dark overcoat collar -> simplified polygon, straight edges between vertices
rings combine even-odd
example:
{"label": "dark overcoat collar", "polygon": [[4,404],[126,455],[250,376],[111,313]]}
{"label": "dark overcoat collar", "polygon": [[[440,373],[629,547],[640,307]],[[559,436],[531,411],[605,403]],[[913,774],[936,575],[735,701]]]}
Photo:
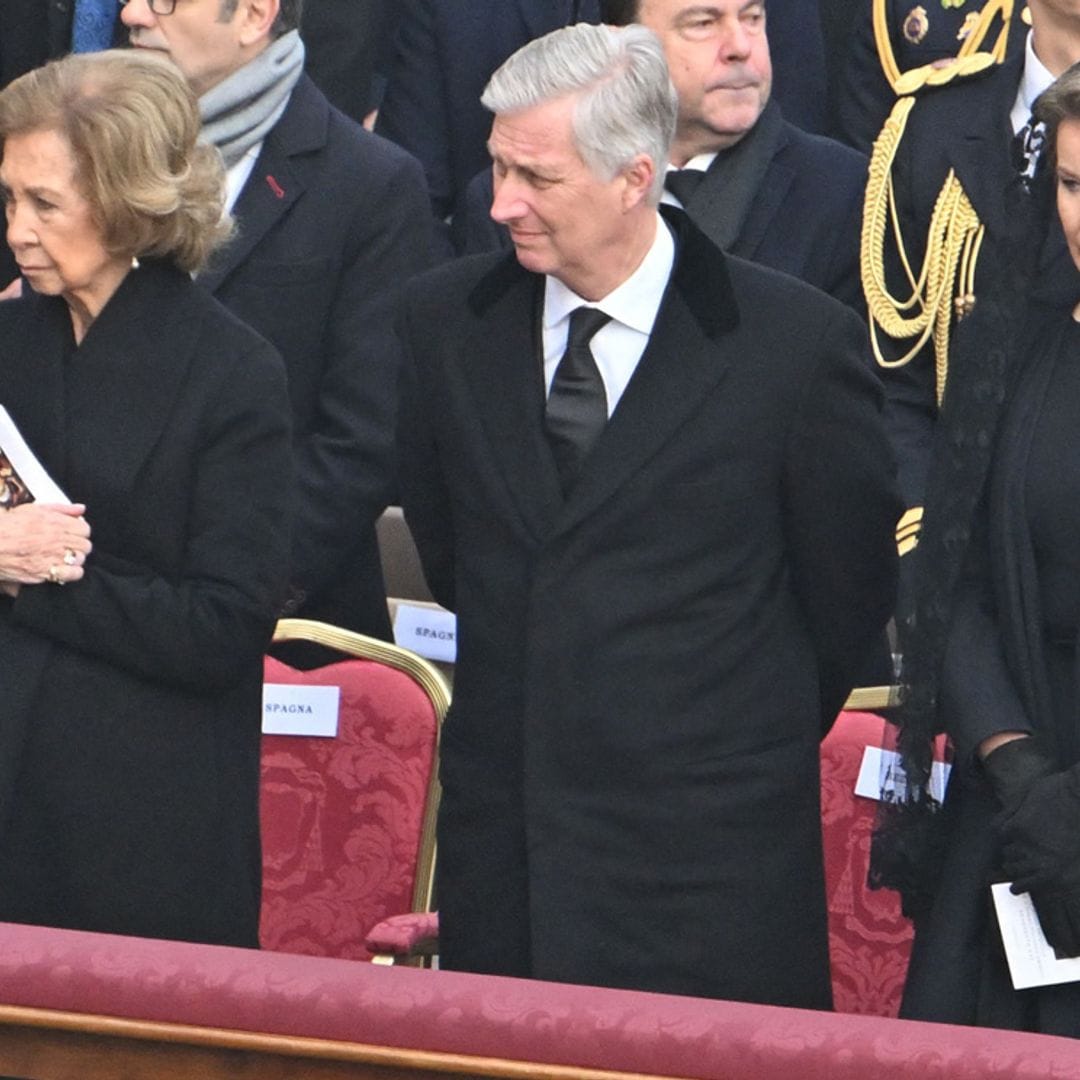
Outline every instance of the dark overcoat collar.
{"label": "dark overcoat collar", "polygon": [[308,77],[301,76],[280,119],[267,135],[255,164],[235,204],[236,234],[228,245],[216,255],[211,264],[199,277],[200,285],[214,293],[236,268],[244,263],[258,243],[285,215],[306,189],[308,180],[297,159],[322,149],[327,143],[330,112],[328,104]]}
{"label": "dark overcoat collar", "polygon": [[[124,492],[159,439],[186,375],[197,325],[180,315],[174,302],[178,289],[191,288],[186,276],[167,264],[149,260],[128,275],[90,328],[70,363],[78,367],[65,377],[64,368],[72,349],[70,318],[66,304],[59,298],[30,295],[25,301],[33,312],[32,340],[27,363],[3,371],[5,405],[36,454],[60,485],[65,488],[67,465],[85,451],[96,456],[95,473],[110,477],[110,490]],[[65,379],[78,378],[78,412],[65,416]],[[68,496],[78,501],[82,493],[67,489]],[[107,440],[99,438],[102,430],[111,433]]]}
{"label": "dark overcoat collar", "polygon": [[564,501],[543,429],[544,392],[536,314],[542,299],[544,277],[524,270],[512,254],[499,261],[475,286],[467,301],[475,320],[465,366],[483,427],[505,480],[507,493],[532,537],[542,542],[593,513],[652,458],[698,408],[725,373],[732,358],[722,339],[738,324],[738,311],[724,255],[681,211],[663,211],[676,236],[676,261],[650,339],[636,370],[570,496]]}

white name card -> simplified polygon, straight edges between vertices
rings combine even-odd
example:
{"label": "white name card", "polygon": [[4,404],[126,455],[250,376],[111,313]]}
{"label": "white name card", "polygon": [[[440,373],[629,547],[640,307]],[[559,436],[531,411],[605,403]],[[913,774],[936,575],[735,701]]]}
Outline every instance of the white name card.
{"label": "white name card", "polygon": [[394,623],[395,642],[400,646],[411,650],[428,659],[453,664],[456,659],[456,618],[454,614],[443,609],[400,603],[397,608]]}
{"label": "white name card", "polygon": [[338,728],[340,697],[340,686],[313,686],[266,683],[263,687],[263,719],[262,730],[264,734],[336,737]]}
{"label": "white name card", "polygon": [[1058,958],[1046,939],[1030,896],[1026,893],[1015,895],[1011,893],[1009,883],[992,884],[991,889],[1013,985],[1016,990],[1040,986],[1080,981],[1080,958]]}
{"label": "white name card", "polygon": [[[899,753],[875,746],[866,746],[855,788],[856,795],[880,801],[884,794],[897,798],[903,797],[906,786],[906,778],[901,766]],[[952,765],[935,761],[932,766],[929,790],[931,795],[939,802],[943,801]]]}

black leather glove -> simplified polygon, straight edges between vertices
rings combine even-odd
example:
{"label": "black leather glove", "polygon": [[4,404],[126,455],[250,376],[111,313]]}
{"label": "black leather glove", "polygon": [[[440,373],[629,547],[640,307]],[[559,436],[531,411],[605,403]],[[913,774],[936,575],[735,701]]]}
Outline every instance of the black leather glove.
{"label": "black leather glove", "polygon": [[984,768],[1005,809],[1000,821],[1003,871],[1013,882],[1011,892],[1030,894],[1047,940],[1060,956],[1080,956],[1080,777],[1075,770],[1055,771],[1052,760],[1042,750],[1034,737],[1006,743],[984,759]]}
{"label": "black leather glove", "polygon": [[1057,772],[1058,768],[1056,761],[1046,753],[1038,736],[1027,736],[1011,740],[998,747],[982,761],[983,770],[1006,814],[1010,815],[1018,806],[1036,781]]}

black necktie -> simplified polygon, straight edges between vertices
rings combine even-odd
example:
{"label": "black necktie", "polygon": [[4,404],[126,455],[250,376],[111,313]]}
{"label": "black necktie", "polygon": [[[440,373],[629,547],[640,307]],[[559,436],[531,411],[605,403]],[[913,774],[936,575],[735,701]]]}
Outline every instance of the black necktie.
{"label": "black necktie", "polygon": [[579,307],[571,313],[566,349],[555,371],[546,407],[545,426],[553,452],[564,495],[569,493],[585,460],[607,422],[607,399],[602,379],[589,346],[590,339],[610,320],[610,316],[595,308]]}
{"label": "black necktie", "polygon": [[693,196],[705,175],[705,170],[689,168],[689,169],[669,170],[665,177],[664,186],[685,208]]}

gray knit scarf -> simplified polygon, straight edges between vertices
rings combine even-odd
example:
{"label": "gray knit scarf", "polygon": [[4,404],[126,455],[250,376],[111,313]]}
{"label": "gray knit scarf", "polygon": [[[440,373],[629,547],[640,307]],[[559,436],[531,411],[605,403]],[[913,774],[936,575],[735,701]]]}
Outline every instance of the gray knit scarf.
{"label": "gray knit scarf", "polygon": [[227,168],[232,167],[254,146],[261,142],[284,112],[290,95],[303,70],[304,47],[297,30],[292,30],[275,40],[251,61],[202,96],[198,101],[203,124],[200,141],[214,145],[221,153]]}

